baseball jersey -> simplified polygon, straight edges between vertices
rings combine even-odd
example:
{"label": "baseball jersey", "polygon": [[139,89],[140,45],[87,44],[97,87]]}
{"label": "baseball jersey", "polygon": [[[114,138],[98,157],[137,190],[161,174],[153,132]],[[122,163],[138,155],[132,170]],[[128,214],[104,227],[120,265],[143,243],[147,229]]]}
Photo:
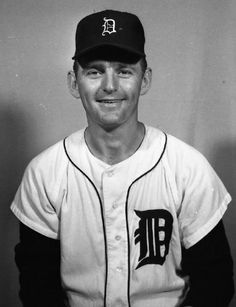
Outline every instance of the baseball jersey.
{"label": "baseball jersey", "polygon": [[51,238],[60,239],[61,245],[61,276],[63,285],[67,293],[71,307],[82,306],[90,307],[94,306],[161,307],[170,307],[179,306],[188,287],[188,278],[181,273],[181,246],[188,248],[194,245],[213,229],[222,217],[231,198],[221,181],[207,161],[198,151],[176,138],[150,126],[145,126],[146,132],[142,143],[136,152],[125,160],[114,165],[109,165],[95,157],[89,150],[84,139],[84,128],[46,150],[31,161],[26,170],[11,207],[13,212],[21,222],[36,231]]}

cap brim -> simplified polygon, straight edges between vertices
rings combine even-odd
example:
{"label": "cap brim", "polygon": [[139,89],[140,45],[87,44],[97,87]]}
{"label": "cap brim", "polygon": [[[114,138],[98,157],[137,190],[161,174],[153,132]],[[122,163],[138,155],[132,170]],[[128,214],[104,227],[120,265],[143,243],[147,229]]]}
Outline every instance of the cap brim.
{"label": "cap brim", "polygon": [[123,46],[119,44],[113,43],[105,43],[107,44],[102,43],[101,44],[97,44],[88,48],[82,50],[74,55],[72,58],[74,60],[78,59],[86,54],[101,48],[112,47],[121,51],[124,51],[134,55],[142,57],[146,55],[144,54],[146,53],[135,50],[134,49],[130,47],[130,48],[126,45],[127,46]]}

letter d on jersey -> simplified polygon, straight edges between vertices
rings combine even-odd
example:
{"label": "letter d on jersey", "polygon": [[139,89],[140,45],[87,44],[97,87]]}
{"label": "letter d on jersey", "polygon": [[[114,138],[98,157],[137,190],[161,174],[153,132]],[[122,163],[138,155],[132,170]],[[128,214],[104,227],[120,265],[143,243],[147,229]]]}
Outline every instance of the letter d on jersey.
{"label": "letter d on jersey", "polygon": [[139,262],[136,268],[137,269],[144,265],[149,264],[156,264],[163,265],[164,262],[169,251],[169,245],[171,237],[173,225],[173,218],[171,214],[166,210],[161,209],[151,210],[143,211],[135,210],[136,215],[140,218],[139,224],[139,228],[134,232],[135,240],[135,244],[140,243],[140,251]]}

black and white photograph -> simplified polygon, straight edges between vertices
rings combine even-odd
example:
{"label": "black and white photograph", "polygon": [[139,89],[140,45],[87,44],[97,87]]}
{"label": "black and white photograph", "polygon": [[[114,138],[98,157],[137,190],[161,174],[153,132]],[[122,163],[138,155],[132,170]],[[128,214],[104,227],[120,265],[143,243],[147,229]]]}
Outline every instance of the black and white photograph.
{"label": "black and white photograph", "polygon": [[0,217],[0,307],[236,307],[235,287],[236,229],[236,2],[232,0],[149,0],[145,1],[125,0],[66,0],[1,0],[0,7],[0,191],[1,196]]}

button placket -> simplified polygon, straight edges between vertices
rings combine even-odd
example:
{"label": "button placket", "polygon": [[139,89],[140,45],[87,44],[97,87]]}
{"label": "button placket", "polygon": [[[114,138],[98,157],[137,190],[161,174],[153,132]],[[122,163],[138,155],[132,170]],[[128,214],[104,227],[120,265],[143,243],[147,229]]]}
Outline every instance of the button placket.
{"label": "button placket", "polygon": [[121,191],[123,191],[123,181],[120,181],[119,174],[120,173],[113,169],[107,169],[102,176],[103,194],[104,209],[106,228],[108,247],[107,256],[108,254],[108,272],[107,295],[108,301],[113,301],[116,297],[123,298],[126,302],[126,293],[127,289],[122,285],[125,285],[127,281],[126,254],[126,242],[121,238],[126,237],[125,230],[125,220],[124,213],[120,204],[121,199],[120,198]]}

